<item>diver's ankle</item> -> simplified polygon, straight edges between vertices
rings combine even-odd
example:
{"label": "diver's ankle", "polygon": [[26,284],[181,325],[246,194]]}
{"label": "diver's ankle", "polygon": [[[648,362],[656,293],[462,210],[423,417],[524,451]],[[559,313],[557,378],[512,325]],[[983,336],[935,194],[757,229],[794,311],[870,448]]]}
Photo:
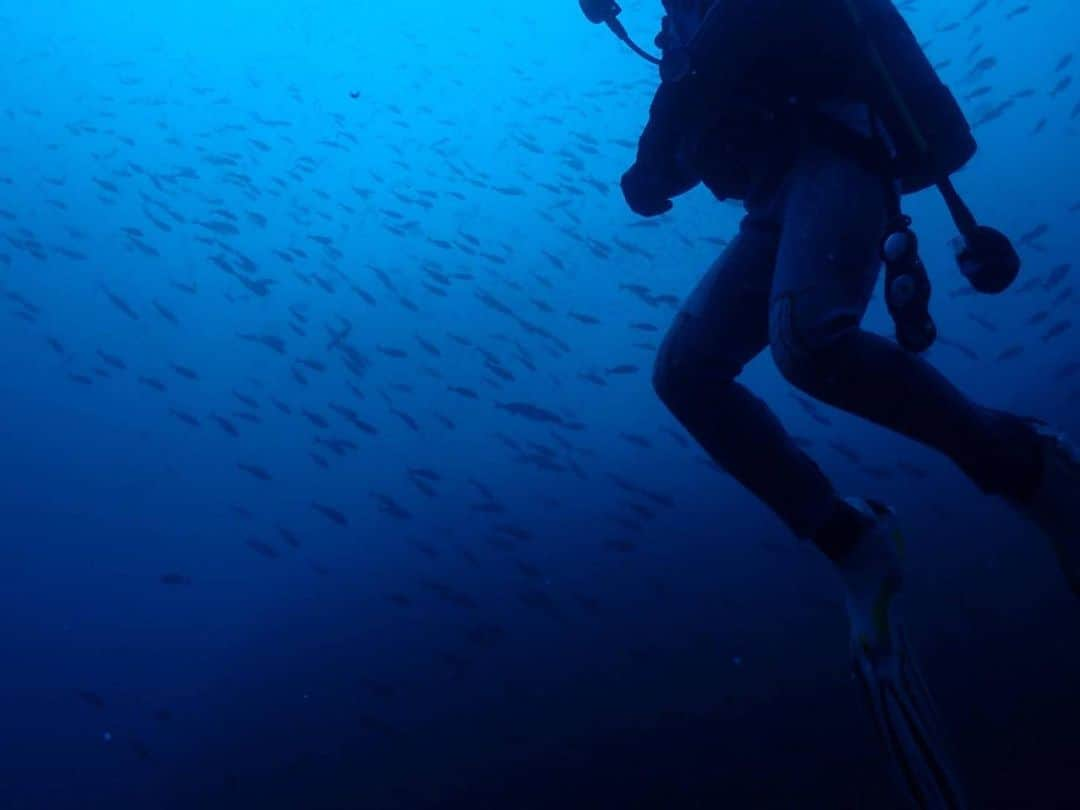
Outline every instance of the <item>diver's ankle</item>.
{"label": "diver's ankle", "polygon": [[867,518],[848,502],[838,497],[829,516],[813,536],[812,541],[833,564],[841,565],[856,546],[869,525]]}

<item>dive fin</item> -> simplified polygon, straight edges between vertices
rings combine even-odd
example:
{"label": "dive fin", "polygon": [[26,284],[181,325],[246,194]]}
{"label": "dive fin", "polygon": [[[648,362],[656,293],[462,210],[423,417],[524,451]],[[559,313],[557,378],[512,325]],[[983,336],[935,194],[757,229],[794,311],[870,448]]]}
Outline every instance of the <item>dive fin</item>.
{"label": "dive fin", "polygon": [[902,555],[903,539],[894,511],[880,503],[859,499],[848,499],[848,503],[862,514],[868,524],[857,544],[840,564],[840,572],[847,590],[847,610],[851,626],[853,669],[892,764],[914,806],[922,810],[962,810],[967,807],[946,751],[943,725],[909,643],[896,605],[903,589]]}
{"label": "dive fin", "polygon": [[855,639],[853,644],[854,662],[853,668],[887,751],[909,797],[920,810],[963,810],[966,806],[947,754],[939,715],[909,645],[903,627],[896,623],[890,628],[888,644],[880,646],[872,645],[865,639]]}

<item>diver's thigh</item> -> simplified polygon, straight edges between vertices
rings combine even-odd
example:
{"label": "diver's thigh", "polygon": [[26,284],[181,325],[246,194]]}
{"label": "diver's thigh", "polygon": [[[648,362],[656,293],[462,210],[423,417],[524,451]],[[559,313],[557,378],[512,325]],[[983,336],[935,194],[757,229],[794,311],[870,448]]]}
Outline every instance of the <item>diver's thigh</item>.
{"label": "diver's thigh", "polygon": [[777,232],[772,228],[744,224],[737,235],[712,265],[684,303],[666,337],[658,359],[660,364],[691,365],[734,378],[745,364],[768,345],[768,305],[777,245]]}
{"label": "diver's thigh", "polygon": [[803,332],[803,337],[813,340],[819,331],[826,334],[842,325],[858,324],[862,319],[873,293],[880,270],[880,244],[887,218],[887,189],[884,181],[852,161],[829,153],[823,152],[800,162],[789,178],[783,212],[783,221],[772,291],[774,313],[782,309],[790,315],[793,326]]}

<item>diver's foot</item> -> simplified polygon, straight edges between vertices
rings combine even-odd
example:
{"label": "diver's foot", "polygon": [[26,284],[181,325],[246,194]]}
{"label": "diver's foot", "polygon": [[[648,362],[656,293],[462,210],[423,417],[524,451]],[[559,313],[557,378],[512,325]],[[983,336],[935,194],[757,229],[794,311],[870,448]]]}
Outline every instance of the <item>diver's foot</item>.
{"label": "diver's foot", "polygon": [[895,513],[884,505],[870,501],[851,498],[846,502],[857,511],[864,520],[865,526],[858,540],[849,552],[836,565],[845,586],[845,603],[854,636],[866,636],[876,644],[886,641],[888,634],[888,615],[893,599],[901,590],[903,583],[901,559],[901,538]]}
{"label": "diver's foot", "polygon": [[956,810],[965,806],[949,761],[937,712],[908,643],[896,603],[903,587],[899,525],[894,513],[883,504],[853,499],[847,501],[866,518],[866,528],[853,550],[837,564],[847,592],[846,605],[851,626],[853,669],[900,781],[913,803],[924,810]]}
{"label": "diver's foot", "polygon": [[1080,597],[1080,453],[1064,435],[1039,422],[1033,421],[1032,426],[1036,433],[1041,455],[1042,467],[1040,483],[1031,499],[1016,505],[1020,512],[1037,525],[1050,539],[1062,570],[1073,593]]}

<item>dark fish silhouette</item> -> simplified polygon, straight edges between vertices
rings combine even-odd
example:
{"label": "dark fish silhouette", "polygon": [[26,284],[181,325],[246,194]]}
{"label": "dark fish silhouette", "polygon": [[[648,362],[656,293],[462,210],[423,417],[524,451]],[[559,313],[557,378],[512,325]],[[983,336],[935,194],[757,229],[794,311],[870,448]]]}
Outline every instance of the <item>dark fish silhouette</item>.
{"label": "dark fish silhouette", "polygon": [[268,471],[261,466],[243,463],[238,463],[237,466],[240,470],[261,481],[267,482],[273,479]]}
{"label": "dark fish silhouette", "polygon": [[293,548],[299,548],[301,544],[297,536],[290,530],[286,528],[278,526],[278,531],[284,541]]}
{"label": "dark fish silhouette", "polygon": [[139,315],[125,300],[105,286],[101,285],[102,290],[108,299],[113,305],[117,309],[132,320],[139,320]]}
{"label": "dark fish silhouette", "polygon": [[247,539],[246,545],[260,555],[270,559],[275,559],[279,557],[277,550],[267,543],[256,539]]}
{"label": "dark fish silhouette", "polygon": [[95,692],[83,690],[76,690],[75,694],[86,704],[100,710],[104,709],[106,704],[104,698]]}
{"label": "dark fish silhouette", "polygon": [[348,519],[342,512],[336,509],[317,502],[313,502],[311,507],[329,520],[339,526],[344,527],[348,525]]}

